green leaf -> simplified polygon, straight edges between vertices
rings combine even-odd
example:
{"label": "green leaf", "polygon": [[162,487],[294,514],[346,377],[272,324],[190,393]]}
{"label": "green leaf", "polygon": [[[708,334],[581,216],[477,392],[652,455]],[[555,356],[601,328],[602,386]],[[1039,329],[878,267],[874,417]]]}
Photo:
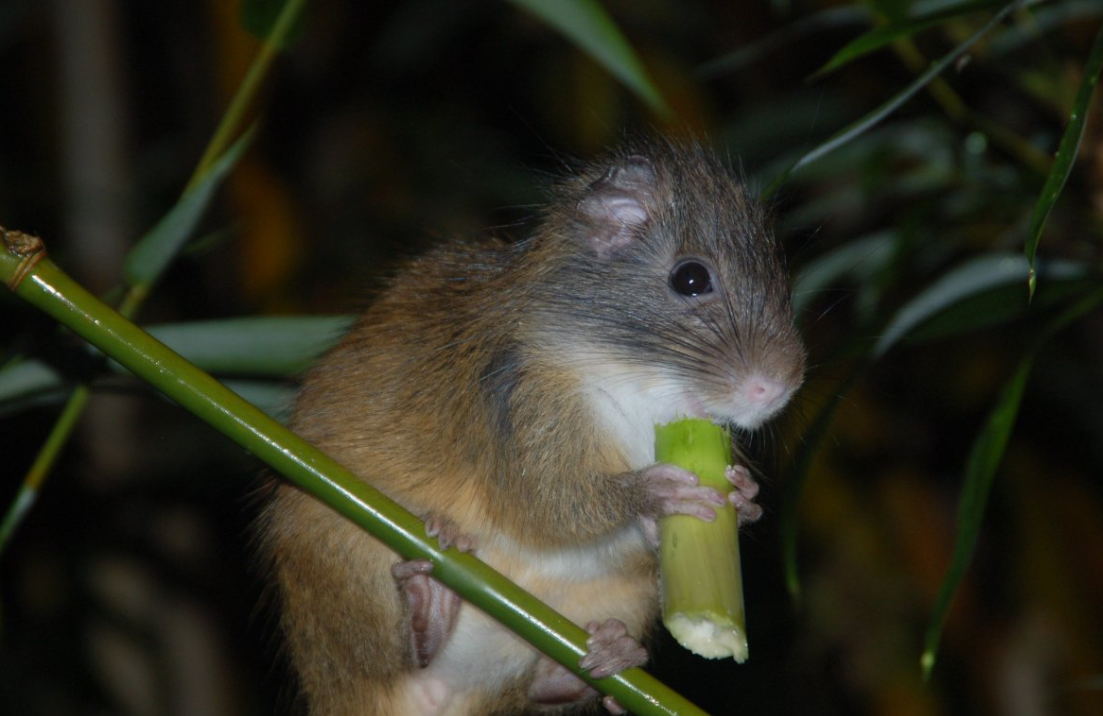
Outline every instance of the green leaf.
{"label": "green leaf", "polygon": [[857,121],[839,131],[818,146],[806,153],[774,180],[764,193],[764,196],[770,196],[799,168],[820,158],[864,133],[882,121],[910,99],[958,59],[986,34],[1013,12],[1035,0],[1016,0],[1005,7],[969,38],[931,65],[929,69],[917,78],[902,91]]}
{"label": "green leaf", "polygon": [[294,400],[296,393],[296,389],[290,385],[268,381],[227,380],[222,383],[237,395],[282,424],[290,419]]}
{"label": "green leaf", "polygon": [[899,239],[893,231],[884,231],[848,242],[826,253],[805,265],[793,280],[793,308],[798,315],[809,308],[812,301],[820,294],[845,278],[851,276],[864,280],[871,278],[883,268],[898,249]]}
{"label": "green leaf", "polygon": [[906,38],[965,15],[1001,6],[1005,3],[991,0],[981,0],[954,5],[949,9],[910,19],[898,21],[873,29],[850,42],[841,49],[826,63],[810,77],[816,79],[900,39]]}
{"label": "green leaf", "polygon": [[615,23],[595,0],[509,0],[553,27],[567,37],[648,104],[651,109],[660,115],[669,116],[672,112],[647,75],[641,62]]}
{"label": "green leaf", "polygon": [[859,23],[868,23],[871,17],[868,9],[861,6],[845,6],[821,11],[787,24],[775,32],[738,50],[701,65],[696,71],[697,76],[708,78],[736,72],[748,65],[761,60],[767,55],[804,38],[822,31]]}
{"label": "green leaf", "polygon": [[254,133],[251,128],[219,158],[199,182],[179,200],[177,204],[146,234],[128,254],[124,267],[124,276],[130,286],[149,286],[155,282],[192,234],[209,205],[214,194],[241,157],[251,142]]}
{"label": "green leaf", "polygon": [[817,414],[804,434],[796,456],[784,482],[786,487],[782,501],[780,523],[780,540],[786,585],[793,602],[799,606],[801,599],[801,588],[798,565],[799,503],[808,474],[820,443],[827,433],[838,407],[863,370],[865,364],[859,364],[839,386],[835,388],[831,396]]}
{"label": "green leaf", "polygon": [[295,43],[301,34],[303,23],[303,14],[300,8],[296,9],[295,16],[286,32],[276,32],[277,25],[282,11],[292,0],[242,0],[241,7],[241,24],[247,31],[259,40],[274,38],[278,47],[284,49]]}
{"label": "green leaf", "polygon": [[1005,284],[965,298],[942,312],[930,318],[908,333],[907,340],[909,346],[987,330],[1035,314],[1044,307],[1064,305],[1103,283],[1103,277],[1090,271],[1088,265],[1081,265],[1077,275],[1060,278],[1053,277],[1052,266],[1043,265],[1039,271],[1040,276],[1047,277],[1047,289],[1030,303],[1023,300],[1023,289],[1020,281],[1010,284]]}
{"label": "green leaf", "polygon": [[1086,64],[1083,70],[1083,78],[1069,120],[1055,156],[1053,165],[1034,210],[1029,227],[1025,250],[1029,265],[1028,284],[1030,297],[1033,297],[1036,288],[1035,259],[1042,232],[1049,216],[1060,195],[1069,176],[1083,137],[1092,94],[1103,67],[1103,25],[1096,36]]}
{"label": "green leaf", "polygon": [[995,406],[973,445],[965,471],[965,483],[960,501],[958,519],[958,531],[949,568],[945,576],[936,599],[926,637],[921,663],[925,677],[929,675],[934,663],[936,652],[950,604],[970,564],[990,493],[994,476],[1004,454],[1017,414],[1034,359],[1032,351],[1022,362],[1011,379],[1003,389]]}
{"label": "green leaf", "polygon": [[9,364],[0,371],[0,404],[21,399],[61,387],[62,381],[59,374],[46,363],[36,360],[25,360]]}
{"label": "green leaf", "polygon": [[1093,20],[1103,15],[1103,5],[1097,0],[1066,0],[1058,4],[1048,3],[1032,10],[1030,22],[1017,24],[1011,27],[993,39],[986,49],[989,58],[998,58],[1018,51],[1025,45],[1036,42],[1045,34],[1068,23]]}
{"label": "green leaf", "polygon": [[993,409],[973,444],[965,470],[965,480],[959,506],[958,531],[948,568],[935,601],[927,631],[921,661],[924,678],[929,677],[935,663],[937,650],[950,606],[972,559],[995,473],[1002,461],[1018,413],[1025,387],[1037,353],[1060,330],[1103,303],[1103,290],[1096,290],[1064,311],[1038,335],[1011,378],[1002,390]]}
{"label": "green leaf", "polygon": [[353,318],[337,316],[318,317],[256,317],[157,325],[146,327],[149,333],[192,362],[209,372],[227,374],[281,377],[293,376],[309,367],[316,358],[335,344],[351,325]]}
{"label": "green leaf", "polygon": [[[1007,284],[1020,283],[1027,276],[1029,269],[1026,259],[1019,254],[996,253],[981,256],[963,263],[949,271],[899,309],[883,331],[872,352],[874,358],[878,358],[916,327],[940,313],[969,298]],[[1085,265],[1068,262],[1055,262],[1046,269],[1048,275],[1063,279],[1074,279],[1088,275]],[[1023,297],[1024,308],[1027,300]]]}
{"label": "green leaf", "polygon": [[[293,377],[308,368],[318,356],[333,347],[354,321],[353,317],[331,316],[311,317],[254,317],[146,326],[147,331],[163,343],[206,371],[220,374],[278,378]],[[43,361],[30,359],[12,363],[0,370],[0,405],[26,400],[63,388],[67,382],[60,371]],[[259,394],[266,397],[263,406],[270,415],[283,415],[268,408],[276,404],[277,391],[287,390],[268,383]],[[122,370],[116,363],[108,362],[113,369]],[[285,397],[281,391],[277,397]]]}

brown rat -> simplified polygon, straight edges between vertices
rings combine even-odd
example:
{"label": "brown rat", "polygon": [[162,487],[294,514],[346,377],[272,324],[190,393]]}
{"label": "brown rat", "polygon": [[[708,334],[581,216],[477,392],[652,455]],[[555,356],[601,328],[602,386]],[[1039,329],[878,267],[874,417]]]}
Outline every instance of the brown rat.
{"label": "brown rat", "polygon": [[[305,377],[291,427],[376,487],[425,518],[432,533],[475,554],[594,634],[584,667],[599,677],[645,661],[640,644],[658,612],[654,524],[663,514],[686,513],[709,519],[723,498],[683,470],[654,463],[653,426],[689,414],[753,429],[780,410],[803,379],[803,349],[793,326],[786,275],[760,205],[722,165],[699,146],[658,140],[633,143],[561,184],[534,234],[523,242],[448,243],[404,267],[343,341]],[[312,715],[513,713],[535,705],[575,704],[596,698],[596,692],[430,578],[428,562],[405,562],[343,518],[287,484],[280,484],[260,521],[262,542],[280,592],[283,630]],[[753,481],[737,469],[733,497],[744,520],[757,517]]]}

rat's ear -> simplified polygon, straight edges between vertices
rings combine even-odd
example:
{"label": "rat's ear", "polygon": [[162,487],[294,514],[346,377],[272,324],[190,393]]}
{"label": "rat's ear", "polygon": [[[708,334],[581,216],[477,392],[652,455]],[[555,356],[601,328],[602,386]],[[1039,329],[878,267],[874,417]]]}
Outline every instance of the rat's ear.
{"label": "rat's ear", "polygon": [[599,179],[591,184],[577,204],[577,209],[586,226],[586,239],[599,257],[606,258],[632,242],[637,234],[650,220],[655,203],[656,177],[650,161],[643,156],[633,155],[622,160],[613,166]]}

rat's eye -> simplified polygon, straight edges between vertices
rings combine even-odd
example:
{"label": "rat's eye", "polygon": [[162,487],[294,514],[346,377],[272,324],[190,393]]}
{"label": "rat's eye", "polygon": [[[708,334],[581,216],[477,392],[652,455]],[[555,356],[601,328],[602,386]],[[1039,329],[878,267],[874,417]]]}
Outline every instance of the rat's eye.
{"label": "rat's eye", "polygon": [[700,262],[693,260],[687,260],[678,264],[670,274],[670,285],[679,294],[689,297],[695,297],[712,291],[712,280],[708,268]]}

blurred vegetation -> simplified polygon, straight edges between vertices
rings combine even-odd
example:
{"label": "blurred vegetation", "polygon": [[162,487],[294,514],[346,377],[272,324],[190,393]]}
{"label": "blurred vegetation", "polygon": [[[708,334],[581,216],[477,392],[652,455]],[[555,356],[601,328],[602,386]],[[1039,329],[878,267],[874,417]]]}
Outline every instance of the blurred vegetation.
{"label": "blurred vegetation", "polygon": [[[992,24],[1005,3],[884,1],[867,3],[608,0],[603,4],[671,111],[660,115],[548,21],[512,3],[411,0],[398,3],[315,2],[256,103],[260,119],[251,148],[227,179],[199,230],[143,306],[140,319],[186,333],[195,322],[239,317],[344,314],[365,303],[395,260],[443,237],[525,232],[553,177],[631,132],[652,129],[703,136],[763,190],[804,157],[904,92],[939,58],[953,59],[944,73],[844,144],[798,167],[770,196],[795,276],[794,291],[813,369],[788,419],[748,441],[765,474],[766,518],[742,540],[751,659],[745,666],[702,661],[661,640],[652,671],[711,712],[798,714],[1098,714],[1103,710],[1103,317],[1097,307],[1103,240],[1103,128],[1097,95],[1078,107],[1103,22],[1103,5],[1085,0],[1016,3]],[[0,503],[8,506],[74,383],[90,382],[94,390],[77,435],[0,557],[0,713],[209,714],[272,713],[284,700],[247,537],[256,464],[205,426],[98,361],[43,317],[5,293],[0,302],[0,440],[5,458]],[[0,224],[43,235],[55,260],[92,289],[117,297],[128,249],[174,205],[258,48],[233,3],[9,0],[0,7],[0,84],[9,109],[0,123]],[[935,668],[924,682],[919,661],[955,547],[973,559],[950,607]],[[246,362],[216,365],[278,408],[301,355],[275,366]],[[1070,117],[1087,121],[1066,184],[1049,207],[1055,159]],[[1028,301],[1026,248],[1039,228],[1037,291]],[[992,423],[1007,452],[976,448]],[[951,55],[990,23],[992,27],[956,58]],[[816,74],[845,48],[840,66]],[[976,529],[975,550],[957,540]]]}

